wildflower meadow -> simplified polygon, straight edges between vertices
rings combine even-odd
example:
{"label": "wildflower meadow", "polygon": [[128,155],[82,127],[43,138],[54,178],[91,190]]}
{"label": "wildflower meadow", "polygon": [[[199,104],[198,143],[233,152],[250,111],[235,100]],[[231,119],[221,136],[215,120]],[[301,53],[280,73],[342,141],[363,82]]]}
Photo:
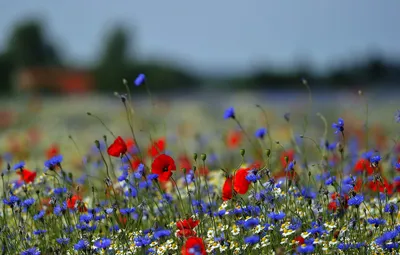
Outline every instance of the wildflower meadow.
{"label": "wildflower meadow", "polygon": [[[399,134],[400,111],[390,112],[392,130],[390,134],[374,129],[368,116],[368,100],[364,100],[361,125],[355,124],[353,119],[310,110],[313,103],[311,90],[306,80],[302,81],[308,92],[307,106],[294,116],[289,112],[275,118],[281,119],[282,125],[273,125],[270,110],[255,102],[252,111],[257,113],[252,121],[246,118],[247,112],[234,105],[216,113],[220,119],[219,125],[227,127],[217,138],[205,139],[202,133],[192,135],[192,143],[189,147],[182,138],[188,136],[186,128],[180,128],[172,140],[165,137],[169,127],[165,122],[165,115],[156,110],[164,108],[151,93],[151,77],[141,74],[133,81],[122,81],[121,90],[125,93],[115,93],[119,109],[123,112],[115,129],[106,124],[99,108],[84,108],[81,115],[99,128],[98,138],[88,144],[72,135],[62,141],[70,144],[69,151],[61,151],[56,142],[41,153],[35,153],[24,158],[10,153],[3,157],[4,170],[1,174],[2,196],[0,233],[2,254],[36,255],[41,254],[106,254],[117,255],[140,254],[180,254],[184,255],[231,254],[398,254],[400,235],[399,193],[400,187],[400,149]],[[131,96],[137,86],[146,86],[148,106],[146,113],[138,111]],[[198,118],[195,126],[206,133],[216,125]],[[333,124],[327,119],[336,119]],[[358,97],[364,98],[360,90]],[[294,125],[300,126],[295,132]]]}

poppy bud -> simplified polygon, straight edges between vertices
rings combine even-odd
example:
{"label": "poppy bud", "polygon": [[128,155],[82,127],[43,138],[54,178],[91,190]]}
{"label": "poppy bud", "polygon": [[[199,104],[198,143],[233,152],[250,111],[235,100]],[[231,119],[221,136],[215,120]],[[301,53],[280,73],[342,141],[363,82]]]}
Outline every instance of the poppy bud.
{"label": "poppy bud", "polygon": [[269,157],[271,153],[271,150],[269,149],[267,149],[266,152],[267,157]]}
{"label": "poppy bud", "polygon": [[98,149],[100,150],[100,142],[97,140],[95,140],[95,144]]}
{"label": "poppy bud", "polygon": [[206,154],[202,153],[201,156],[201,160],[204,161],[206,160],[207,156]]}
{"label": "poppy bud", "polygon": [[241,149],[240,151],[240,155],[243,157],[245,154],[245,149]]}
{"label": "poppy bud", "polygon": [[106,143],[107,141],[107,136],[105,135],[103,135],[103,138]]}
{"label": "poppy bud", "polygon": [[286,165],[289,161],[289,157],[287,156],[285,156],[284,159],[286,163]]}
{"label": "poppy bud", "polygon": [[194,153],[193,156],[194,161],[196,161],[198,157],[197,153]]}

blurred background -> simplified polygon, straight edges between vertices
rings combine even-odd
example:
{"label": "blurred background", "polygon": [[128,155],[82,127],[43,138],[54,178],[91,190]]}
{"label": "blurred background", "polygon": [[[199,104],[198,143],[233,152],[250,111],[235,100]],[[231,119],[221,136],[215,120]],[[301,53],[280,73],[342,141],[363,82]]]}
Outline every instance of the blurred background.
{"label": "blurred background", "polygon": [[[393,124],[393,113],[399,108],[400,56],[399,10],[400,2],[395,0],[379,1],[368,0],[306,1],[186,1],[182,0],[166,1],[56,1],[52,0],[30,1],[17,0],[0,2],[0,123],[3,151],[17,150],[38,144],[48,147],[55,141],[60,144],[66,143],[69,135],[92,141],[104,134],[104,128],[85,114],[89,111],[95,113],[117,133],[128,134],[129,128],[124,122],[124,108],[113,92],[126,93],[122,81],[123,77],[128,81],[137,112],[145,117],[151,107],[145,86],[134,87],[133,81],[139,73],[144,73],[159,110],[154,116],[165,119],[163,127],[178,133],[199,128],[206,133],[219,134],[224,132],[209,123],[222,119],[223,109],[233,104],[249,123],[256,123],[258,119],[254,103],[264,104],[276,128],[284,123],[283,114],[289,112],[296,118],[296,111],[309,111],[312,120],[318,121],[317,111],[327,114],[329,123],[341,116],[363,123],[365,119],[365,99],[358,96],[359,89],[368,96],[371,106],[369,112],[370,120],[379,120],[382,125]],[[309,106],[308,91],[301,79],[307,80],[312,92],[312,106]]]}

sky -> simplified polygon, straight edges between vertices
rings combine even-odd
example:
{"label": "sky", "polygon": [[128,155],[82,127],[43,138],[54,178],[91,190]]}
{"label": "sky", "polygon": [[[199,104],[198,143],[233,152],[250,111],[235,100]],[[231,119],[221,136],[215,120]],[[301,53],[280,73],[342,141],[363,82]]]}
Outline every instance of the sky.
{"label": "sky", "polygon": [[400,1],[396,0],[334,0],[282,0],[278,1],[262,0],[204,0],[200,1],[186,0],[133,0],[127,1],[83,0],[42,0],[38,1],[20,0],[7,1],[2,0],[0,4],[0,49],[4,48],[15,24],[31,17],[38,18],[44,22],[47,33],[63,51],[63,56],[69,60],[81,63],[88,63],[95,60],[102,48],[102,43],[108,31],[119,24],[124,25],[134,36],[135,53],[142,59],[167,58],[192,69],[211,72],[246,72],[260,65],[292,66],[305,58],[317,71],[339,64],[346,60],[351,61],[372,51],[391,57],[400,55]]}

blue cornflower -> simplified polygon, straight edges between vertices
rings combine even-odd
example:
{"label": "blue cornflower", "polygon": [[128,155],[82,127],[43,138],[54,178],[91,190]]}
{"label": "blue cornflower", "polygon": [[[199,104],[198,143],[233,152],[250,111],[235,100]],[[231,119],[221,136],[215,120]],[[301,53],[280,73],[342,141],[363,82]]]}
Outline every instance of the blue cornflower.
{"label": "blue cornflower", "polygon": [[258,173],[257,175],[257,171],[255,170],[251,170],[250,172],[249,170],[245,178],[247,181],[255,183],[256,181],[261,179],[261,177]]}
{"label": "blue cornflower", "polygon": [[171,233],[171,231],[166,229],[161,229],[159,230],[154,233],[154,237],[157,239],[158,239],[169,236]]}
{"label": "blue cornflower", "polygon": [[225,110],[224,115],[224,119],[228,119],[230,118],[235,119],[235,112],[233,107],[229,107],[229,108]]}
{"label": "blue cornflower", "polygon": [[173,198],[170,194],[166,193],[165,192],[162,196],[163,200],[164,201],[168,203],[171,203],[173,199]]}
{"label": "blue cornflower", "polygon": [[302,225],[301,219],[297,218],[292,218],[289,228],[289,229],[294,230],[300,229],[300,228]]}
{"label": "blue cornflower", "polygon": [[298,252],[302,254],[311,253],[313,253],[315,249],[315,247],[311,244],[307,244],[305,243],[303,244],[299,246],[298,245],[297,252]]}
{"label": "blue cornflower", "polygon": [[138,75],[134,82],[135,86],[139,86],[143,84],[144,83],[145,83],[146,78],[145,74],[142,73]]}
{"label": "blue cornflower", "polygon": [[80,215],[79,220],[81,222],[89,223],[93,218],[93,214],[87,213],[89,214],[84,214]]}
{"label": "blue cornflower", "polygon": [[56,240],[59,244],[63,245],[67,245],[69,243],[70,239],[71,238],[57,238]]}
{"label": "blue cornflower", "polygon": [[22,252],[21,251],[21,255],[39,255],[41,254],[40,250],[39,250],[35,247],[31,247],[33,248],[30,248]]}
{"label": "blue cornflower", "polygon": [[142,189],[148,189],[152,187],[152,181],[148,180],[146,180],[139,183],[139,188]]}
{"label": "blue cornflower", "polygon": [[144,171],[144,166],[141,162],[137,168],[137,169],[134,173],[134,177],[137,179],[141,179],[143,175]]}
{"label": "blue cornflower", "polygon": [[151,243],[151,239],[146,236],[142,237],[141,236],[134,238],[135,245],[139,247],[143,247],[149,245]]}
{"label": "blue cornflower", "polygon": [[274,213],[276,212],[272,212],[268,214],[268,217],[276,221],[281,220],[287,215],[283,212],[282,212]]}
{"label": "blue cornflower", "polygon": [[339,118],[338,121],[338,123],[333,123],[332,126],[335,130],[336,128],[335,134],[340,133],[338,132],[343,133],[344,129],[344,120],[341,118]]}
{"label": "blue cornflower", "polygon": [[56,188],[52,191],[54,191],[54,194],[59,195],[67,192],[67,188],[65,187],[58,187],[60,188]]}
{"label": "blue cornflower", "polygon": [[52,170],[54,170],[55,167],[60,165],[63,159],[63,156],[61,155],[57,155],[46,161],[45,160],[44,166],[49,169]]}
{"label": "blue cornflower", "polygon": [[111,240],[107,238],[101,238],[99,239],[94,242],[94,246],[98,248],[104,249],[108,248],[111,244]]}
{"label": "blue cornflower", "polygon": [[136,211],[135,208],[121,208],[120,211],[120,213],[124,215],[125,214],[130,214]]}
{"label": "blue cornflower", "polygon": [[397,110],[396,114],[395,115],[395,121],[398,123],[400,123],[400,110]]}
{"label": "blue cornflower", "polygon": [[89,245],[88,241],[84,240],[80,240],[74,245],[74,249],[78,251],[79,250],[83,250],[88,248],[89,246]]}
{"label": "blue cornflower", "polygon": [[392,214],[397,212],[398,210],[398,206],[394,203],[389,203],[385,205],[384,212]]}
{"label": "blue cornflower", "polygon": [[364,200],[364,196],[360,194],[358,194],[348,200],[348,205],[352,206],[356,206],[357,208]]}
{"label": "blue cornflower", "polygon": [[301,194],[305,199],[309,199],[311,200],[316,198],[316,193],[310,188],[306,187],[301,190]]}
{"label": "blue cornflower", "polygon": [[28,208],[35,203],[35,199],[33,198],[29,198],[25,200],[22,202],[22,204],[23,206],[27,208]]}
{"label": "blue cornflower", "polygon": [[260,220],[257,218],[249,218],[251,219],[247,219],[243,224],[243,227],[246,229],[250,229],[260,224]]}
{"label": "blue cornflower", "polygon": [[267,132],[267,129],[265,128],[258,128],[260,129],[256,130],[255,135],[257,138],[263,139]]}
{"label": "blue cornflower", "polygon": [[43,210],[41,210],[38,214],[34,215],[33,218],[35,221],[41,219],[42,219],[45,214],[45,211]]}
{"label": "blue cornflower", "polygon": [[294,171],[294,167],[296,163],[296,161],[292,160],[294,161],[289,162],[287,165],[286,169],[284,169],[288,172],[289,171]]}
{"label": "blue cornflower", "polygon": [[47,230],[34,230],[33,233],[35,235],[39,235],[43,234],[47,232]]}
{"label": "blue cornflower", "polygon": [[189,184],[193,182],[194,182],[195,178],[194,172],[191,168],[186,175],[185,177],[185,181],[188,185]]}
{"label": "blue cornflower", "polygon": [[127,179],[129,174],[128,171],[123,171],[121,175],[118,177],[118,181],[121,182]]}
{"label": "blue cornflower", "polygon": [[12,206],[20,201],[20,200],[17,196],[11,195],[9,199],[8,200],[5,198],[3,199],[3,203],[7,205]]}
{"label": "blue cornflower", "polygon": [[376,156],[371,157],[370,161],[372,166],[377,167],[377,166],[379,163],[381,159],[381,156],[378,155]]}
{"label": "blue cornflower", "polygon": [[21,169],[23,169],[25,165],[25,162],[23,161],[20,162],[15,164],[13,167],[14,170]]}
{"label": "blue cornflower", "polygon": [[126,191],[125,194],[126,197],[131,197],[135,198],[137,196],[137,192],[136,188],[132,187],[130,187],[129,190]]}
{"label": "blue cornflower", "polygon": [[325,185],[332,185],[336,180],[336,176],[332,176],[330,177],[325,181]]}
{"label": "blue cornflower", "polygon": [[251,235],[253,236],[249,236],[244,238],[244,242],[247,244],[249,244],[253,245],[259,242],[260,241],[260,237],[257,235]]}
{"label": "blue cornflower", "polygon": [[115,226],[111,226],[109,229],[110,232],[114,232],[115,230],[115,232],[120,230],[119,226],[117,225],[113,225]]}
{"label": "blue cornflower", "polygon": [[376,218],[369,218],[368,220],[367,218],[367,222],[372,225],[375,225],[375,227],[379,227],[377,226],[382,225],[386,224],[386,221],[384,219]]}
{"label": "blue cornflower", "polygon": [[158,174],[149,174],[147,177],[148,180],[154,180],[158,178]]}
{"label": "blue cornflower", "polygon": [[111,208],[108,208],[105,210],[106,214],[110,214],[114,212],[112,211],[115,209]]}

